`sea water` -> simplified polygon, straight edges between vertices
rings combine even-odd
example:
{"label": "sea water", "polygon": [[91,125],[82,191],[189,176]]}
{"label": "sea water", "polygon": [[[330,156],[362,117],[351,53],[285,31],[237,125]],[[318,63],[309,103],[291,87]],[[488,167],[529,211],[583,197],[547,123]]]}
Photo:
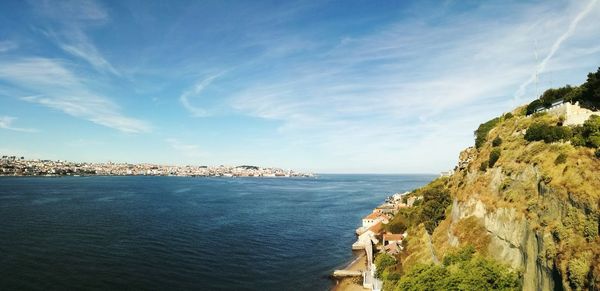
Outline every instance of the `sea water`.
{"label": "sea water", "polygon": [[179,177],[0,177],[0,290],[53,289],[121,290],[126,289],[165,290],[326,290],[333,286],[328,274],[354,259],[350,246],[355,240],[354,230],[361,224],[361,217],[368,214],[389,195],[410,190],[423,185],[436,177],[431,175],[320,175],[316,178],[201,178]]}

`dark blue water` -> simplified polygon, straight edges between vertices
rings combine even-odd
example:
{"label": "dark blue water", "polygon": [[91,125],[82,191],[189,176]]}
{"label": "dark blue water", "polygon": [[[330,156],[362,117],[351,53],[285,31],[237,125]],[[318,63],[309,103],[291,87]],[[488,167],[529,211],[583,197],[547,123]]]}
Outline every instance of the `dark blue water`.
{"label": "dark blue water", "polygon": [[158,290],[186,289],[219,290],[327,290],[333,284],[327,277],[332,270],[349,262],[353,256],[350,247],[355,238],[354,231],[363,216],[390,194],[415,188],[431,180],[434,176],[412,175],[324,175],[317,178],[260,179],[254,178],[111,177],[17,178],[0,178],[0,290],[43,289],[135,289]]}

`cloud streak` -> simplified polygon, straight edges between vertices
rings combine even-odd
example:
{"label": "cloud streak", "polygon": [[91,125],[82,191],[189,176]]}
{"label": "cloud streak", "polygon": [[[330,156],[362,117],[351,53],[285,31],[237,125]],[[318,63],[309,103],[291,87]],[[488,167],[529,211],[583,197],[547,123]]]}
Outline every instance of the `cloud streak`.
{"label": "cloud streak", "polygon": [[565,41],[574,33],[576,28],[580,21],[584,18],[592,11],[593,7],[597,4],[598,0],[590,0],[587,6],[578,14],[574,18],[569,24],[568,28],[563,34],[558,37],[551,47],[549,52],[543,60],[538,64],[536,69],[534,73],[523,83],[519,87],[519,88],[515,94],[516,99],[523,97],[526,87],[530,85],[535,81],[537,75],[544,72],[548,63],[560,48],[564,41]]}
{"label": "cloud streak", "polygon": [[55,43],[60,48],[67,53],[88,63],[98,71],[115,75],[120,77],[120,73],[115,69],[111,63],[104,58],[90,39],[85,32],[86,28],[102,25],[109,20],[108,14],[104,8],[94,0],[88,0],[84,1],[69,1],[59,2],[49,1],[31,2],[37,12],[51,21],[51,26],[56,28],[40,29],[41,32]]}
{"label": "cloud streak", "polygon": [[[245,161],[320,171],[369,172],[431,172],[453,167],[458,150],[473,144],[472,131],[480,124],[535,97],[530,80],[535,69],[541,74],[540,90],[554,84],[578,84],[589,70],[595,70],[600,52],[598,45],[598,1],[494,1],[477,2],[449,1],[444,5],[420,1],[366,5],[358,1],[345,3],[349,9],[340,9],[338,2],[298,3],[248,5],[243,3],[150,4],[141,6],[134,2],[60,1],[29,1],[36,13],[21,12],[30,25],[23,28],[9,18],[5,30],[18,46],[0,54],[0,96],[0,106],[10,106],[37,124],[49,118],[38,113],[42,108],[68,117],[54,119],[58,125],[73,119],[88,121],[90,131],[66,133],[66,140],[88,139],[112,141],[104,147],[98,147],[98,156],[126,155],[140,160],[156,158],[167,148],[175,157],[183,160],[195,158],[215,163]],[[188,136],[204,137],[208,142],[200,146],[182,136],[167,139],[174,130]],[[104,127],[127,133],[152,133],[141,136],[126,135],[114,140],[114,133]],[[533,55],[533,39],[539,42],[541,64]],[[12,119],[10,128],[20,124]],[[153,118],[151,124],[142,118]],[[11,147],[20,147],[17,140]]]}
{"label": "cloud streak", "polygon": [[19,87],[23,90],[36,95],[21,98],[21,100],[54,109],[75,117],[85,119],[97,124],[118,130],[125,133],[142,133],[151,131],[151,127],[147,122],[134,118],[128,117],[122,114],[119,107],[109,99],[93,92],[87,88],[84,80],[69,70],[61,61],[44,58],[22,58],[14,60],[0,62],[0,79]]}
{"label": "cloud streak", "polygon": [[69,32],[66,32],[66,37],[69,41],[62,41],[57,39],[58,46],[66,52],[74,56],[82,59],[92,65],[97,70],[101,72],[107,72],[119,76],[121,75],[98,51],[85,34],[81,30],[75,29]]}
{"label": "cloud streak", "polygon": [[0,53],[2,53],[14,50],[18,48],[19,46],[17,42],[11,41],[6,40],[4,41],[0,41]]}
{"label": "cloud streak", "polygon": [[16,127],[13,125],[15,120],[17,120],[17,118],[16,117],[6,116],[0,116],[0,128],[3,129],[21,132],[26,132],[30,133],[37,132],[37,130],[29,128],[26,128]]}
{"label": "cloud streak", "polygon": [[[554,66],[587,67],[590,62],[582,62],[574,54],[570,60],[557,58],[560,45],[573,34],[578,23],[594,8],[591,4],[575,16],[561,11],[558,17],[538,17],[556,8],[542,5],[517,5],[503,12],[511,17],[486,18],[487,14],[496,13],[498,6],[483,4],[466,17],[449,16],[443,19],[428,19],[418,22],[411,19],[390,25],[374,33],[345,38],[325,51],[306,59],[296,58],[275,73],[258,76],[261,80],[232,95],[230,106],[239,112],[264,119],[281,121],[280,134],[302,149],[316,149],[336,156],[347,164],[364,164],[379,169],[403,169],[407,171],[429,171],[442,161],[448,168],[453,166],[455,153],[472,143],[471,131],[480,123],[518,105],[511,98],[514,91],[530,74],[533,61],[530,55],[532,34],[547,43],[556,40],[555,31],[567,25],[571,27],[550,50],[550,58],[554,57]],[[587,39],[587,45],[595,45],[596,33],[592,31],[580,36]],[[435,156],[437,161],[423,163]],[[410,164],[413,168],[403,168],[403,164]]]}

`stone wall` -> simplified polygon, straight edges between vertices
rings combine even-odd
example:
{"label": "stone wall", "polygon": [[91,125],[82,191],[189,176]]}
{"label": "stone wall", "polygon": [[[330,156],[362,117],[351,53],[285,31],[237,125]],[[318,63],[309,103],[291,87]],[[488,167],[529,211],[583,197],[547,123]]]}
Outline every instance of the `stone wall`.
{"label": "stone wall", "polygon": [[592,114],[600,115],[600,111],[593,111],[579,106],[579,102],[573,104],[566,102],[559,105],[540,111],[541,112],[546,112],[553,115],[560,116],[564,116],[565,120],[563,124],[568,126],[571,125],[582,125]]}

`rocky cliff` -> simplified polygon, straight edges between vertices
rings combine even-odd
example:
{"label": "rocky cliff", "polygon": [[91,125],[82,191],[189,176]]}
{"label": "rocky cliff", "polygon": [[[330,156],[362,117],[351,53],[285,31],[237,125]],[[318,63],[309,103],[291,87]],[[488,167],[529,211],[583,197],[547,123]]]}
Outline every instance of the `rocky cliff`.
{"label": "rocky cliff", "polygon": [[[445,183],[450,190],[453,202],[447,211],[446,217],[432,233],[434,250],[437,257],[442,257],[449,251],[463,245],[474,245],[481,253],[509,265],[522,273],[522,285],[524,290],[576,290],[581,289],[600,290],[600,241],[599,234],[600,160],[594,154],[594,150],[583,147],[576,147],[567,142],[546,143],[542,141],[528,142],[522,137],[533,122],[559,123],[560,117],[545,115],[527,117],[518,109],[511,114],[501,118],[487,134],[485,141],[477,148],[468,148],[459,155],[459,162],[454,174]],[[409,256],[404,265],[411,265],[413,258]]]}
{"label": "rocky cliff", "polygon": [[[546,90],[540,97],[527,105],[481,124],[475,131],[475,146],[463,150],[452,175],[438,179],[408,195],[423,197],[419,204],[398,210],[387,229],[406,229],[408,233],[403,252],[396,258],[398,273],[383,278],[389,290],[421,290],[426,286],[433,290],[455,289],[552,290],[600,290],[600,69],[587,75],[587,81],[579,86],[568,86]],[[442,284],[431,284],[438,281]]]}

